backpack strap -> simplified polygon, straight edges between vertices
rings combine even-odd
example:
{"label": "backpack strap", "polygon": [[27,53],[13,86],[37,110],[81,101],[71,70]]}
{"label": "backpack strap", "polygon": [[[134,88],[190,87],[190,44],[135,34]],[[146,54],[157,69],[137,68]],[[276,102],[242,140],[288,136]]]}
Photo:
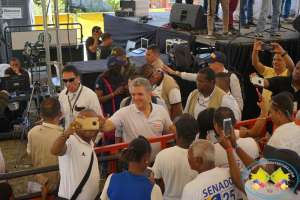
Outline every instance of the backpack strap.
{"label": "backpack strap", "polygon": [[123,107],[125,107],[129,105],[130,105],[130,103],[132,99],[132,98],[133,97],[129,96],[126,101]]}
{"label": "backpack strap", "polygon": [[152,103],[157,104],[157,96],[153,95],[151,95],[151,99]]}

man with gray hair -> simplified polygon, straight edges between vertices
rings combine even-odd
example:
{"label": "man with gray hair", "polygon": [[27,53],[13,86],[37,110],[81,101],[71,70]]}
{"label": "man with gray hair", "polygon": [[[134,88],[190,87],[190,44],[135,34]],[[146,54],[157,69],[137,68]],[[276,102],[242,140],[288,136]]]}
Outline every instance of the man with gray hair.
{"label": "man with gray hair", "polygon": [[190,166],[192,170],[196,170],[199,174],[196,178],[185,186],[183,190],[182,200],[195,199],[193,200],[212,199],[222,199],[226,197],[232,199],[236,199],[237,189],[234,184],[232,177],[231,177],[229,169],[215,167],[215,152],[214,145],[209,141],[200,139],[193,142],[190,146],[188,152],[188,161]]}
{"label": "man with gray hair", "polygon": [[[143,78],[138,78],[133,80],[129,88],[132,98],[133,104],[123,108],[117,111],[113,116],[106,120],[104,117],[100,116],[100,132],[107,132],[114,129],[123,129],[124,142],[128,142],[141,135],[145,136],[147,138],[161,136],[163,132],[167,134],[175,132],[175,128],[170,119],[168,112],[160,105],[155,104],[151,103],[151,86],[148,80]],[[161,150],[160,142],[151,144],[152,148],[152,152],[150,161],[153,162],[157,153]]]}

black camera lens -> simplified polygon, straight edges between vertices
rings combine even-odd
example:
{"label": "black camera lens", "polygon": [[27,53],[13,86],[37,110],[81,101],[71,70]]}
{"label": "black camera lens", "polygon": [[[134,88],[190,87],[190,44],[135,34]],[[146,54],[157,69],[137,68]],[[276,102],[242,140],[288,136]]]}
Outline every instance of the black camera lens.
{"label": "black camera lens", "polygon": [[92,121],[92,125],[95,126],[98,124],[94,121],[93,123]]}
{"label": "black camera lens", "polygon": [[258,80],[258,83],[261,84],[261,80]]}

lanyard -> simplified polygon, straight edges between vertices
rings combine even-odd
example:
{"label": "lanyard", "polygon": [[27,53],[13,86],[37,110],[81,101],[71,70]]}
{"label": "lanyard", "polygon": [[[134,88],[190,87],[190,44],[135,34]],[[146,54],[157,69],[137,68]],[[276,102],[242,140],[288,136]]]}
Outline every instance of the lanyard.
{"label": "lanyard", "polygon": [[83,90],[83,86],[82,86],[78,94],[77,98],[76,98],[74,103],[72,107],[71,102],[72,99],[73,101],[73,97],[70,101],[69,95],[68,97],[68,101],[70,108],[70,109],[72,113],[73,116],[73,111],[76,103],[81,94],[82,90]]}

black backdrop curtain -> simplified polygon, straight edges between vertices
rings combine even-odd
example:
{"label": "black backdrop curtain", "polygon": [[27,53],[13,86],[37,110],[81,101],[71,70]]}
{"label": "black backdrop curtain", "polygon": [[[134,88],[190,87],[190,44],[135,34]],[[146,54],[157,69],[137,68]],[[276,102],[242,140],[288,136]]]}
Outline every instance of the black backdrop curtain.
{"label": "black backdrop curtain", "polygon": [[[242,44],[228,44],[217,42],[215,47],[217,51],[221,51],[226,55],[227,59],[225,66],[226,68],[232,66],[236,68],[238,72],[239,72],[243,75],[246,99],[244,103],[244,107],[242,115],[243,116],[243,120],[255,118],[259,116],[260,110],[256,103],[258,101],[258,97],[254,86],[250,82],[249,75],[254,72],[256,72],[255,68],[252,65],[252,57],[251,59],[253,48],[253,44],[248,43]],[[294,40],[276,40],[276,42],[280,44],[288,53],[291,57],[296,65],[300,58],[300,42],[299,38]],[[261,63],[267,66],[272,67],[272,62],[274,54],[268,51],[264,51],[259,53],[259,59]]]}

